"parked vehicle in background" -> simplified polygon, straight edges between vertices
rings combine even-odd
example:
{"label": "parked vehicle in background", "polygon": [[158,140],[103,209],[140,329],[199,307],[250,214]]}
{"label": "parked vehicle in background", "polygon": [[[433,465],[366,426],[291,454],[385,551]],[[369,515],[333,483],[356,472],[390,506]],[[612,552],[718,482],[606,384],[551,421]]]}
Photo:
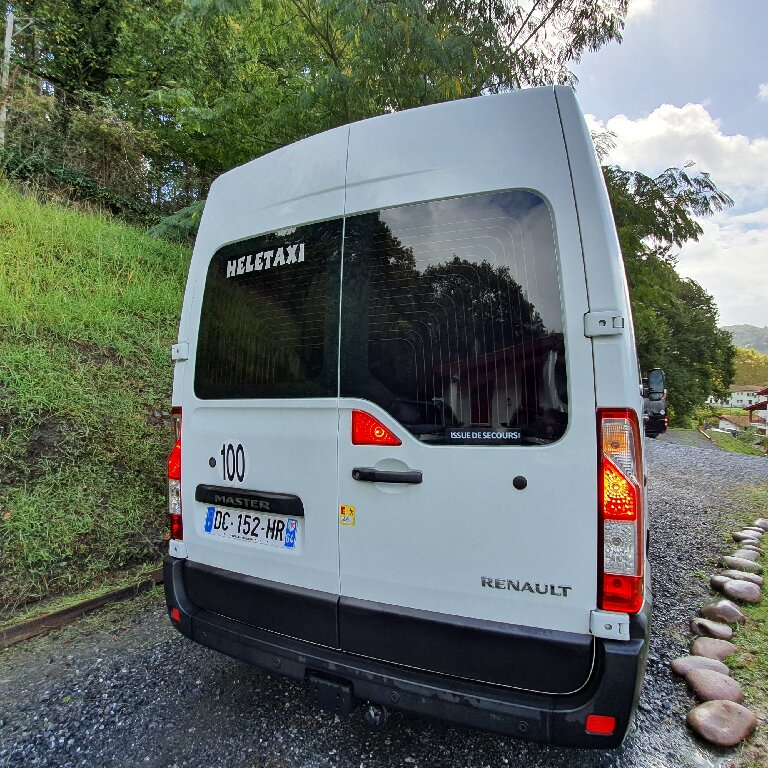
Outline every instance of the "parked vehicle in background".
{"label": "parked vehicle in background", "polygon": [[653,438],[667,431],[668,425],[668,416],[667,393],[663,369],[651,369],[648,374],[648,378],[644,380],[644,428],[646,436]]}
{"label": "parked vehicle in background", "polygon": [[313,699],[340,715],[365,702],[370,722],[382,722],[389,706],[542,742],[609,749],[621,743],[635,711],[646,662],[651,601],[646,542],[641,392],[626,281],[609,202],[589,132],[570,88],[552,87],[446,103],[373,118],[300,141],[226,173],[212,185],[192,259],[175,356],[173,404],[179,427],[168,471],[171,536],[164,581],[170,617],[178,630],[199,643],[308,684]]}

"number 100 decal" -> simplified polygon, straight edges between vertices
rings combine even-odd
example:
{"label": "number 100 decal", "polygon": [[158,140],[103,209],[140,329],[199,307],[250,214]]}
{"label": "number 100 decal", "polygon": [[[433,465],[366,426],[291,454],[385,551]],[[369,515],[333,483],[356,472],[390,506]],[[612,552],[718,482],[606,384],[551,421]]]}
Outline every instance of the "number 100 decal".
{"label": "number 100 decal", "polygon": [[242,483],[247,473],[248,459],[244,446],[240,443],[224,442],[220,450],[222,475],[223,479],[231,482],[235,480]]}

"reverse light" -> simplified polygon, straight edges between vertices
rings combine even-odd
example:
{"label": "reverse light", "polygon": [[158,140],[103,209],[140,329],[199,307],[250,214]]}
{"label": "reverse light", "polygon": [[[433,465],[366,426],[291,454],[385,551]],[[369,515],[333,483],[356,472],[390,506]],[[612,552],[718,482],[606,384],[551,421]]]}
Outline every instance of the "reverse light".
{"label": "reverse light", "polygon": [[387,445],[394,446],[401,445],[401,440],[390,431],[389,429],[373,416],[363,411],[357,410],[352,410],[352,443],[355,445]]}
{"label": "reverse light", "polygon": [[174,425],[175,442],[167,463],[168,495],[168,514],[170,529],[170,538],[176,540],[183,540],[183,532],[181,502],[181,408],[172,408],[172,414]]}
{"label": "reverse light", "polygon": [[598,483],[601,545],[600,550],[599,606],[602,610],[635,613],[641,609],[643,602],[643,553],[642,549],[643,525],[643,474],[638,420],[635,412],[630,409],[599,409],[598,424],[600,450]]}

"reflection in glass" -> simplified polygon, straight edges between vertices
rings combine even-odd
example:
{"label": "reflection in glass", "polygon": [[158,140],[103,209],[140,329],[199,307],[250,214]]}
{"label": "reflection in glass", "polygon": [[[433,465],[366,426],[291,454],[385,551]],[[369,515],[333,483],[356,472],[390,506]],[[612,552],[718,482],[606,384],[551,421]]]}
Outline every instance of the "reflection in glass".
{"label": "reflection in glass", "polygon": [[199,398],[221,398],[337,396],[338,313],[339,275],[342,223],[339,219],[253,238],[224,247],[215,254],[209,265],[201,314],[195,373],[195,392]]}
{"label": "reflection in glass", "polygon": [[567,424],[567,389],[560,295],[550,210],[538,196],[528,192],[504,192],[414,205],[347,218],[346,224],[342,313],[342,395],[366,398],[378,404],[423,441],[435,443],[510,444],[550,442],[562,436]]}

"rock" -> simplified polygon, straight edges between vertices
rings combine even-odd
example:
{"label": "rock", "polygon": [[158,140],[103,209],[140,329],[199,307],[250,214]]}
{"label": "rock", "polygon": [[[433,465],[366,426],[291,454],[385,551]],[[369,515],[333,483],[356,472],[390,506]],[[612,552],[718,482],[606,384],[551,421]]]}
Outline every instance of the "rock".
{"label": "rock", "polygon": [[715,574],[710,577],[710,587],[714,590],[721,591],[723,586],[732,579],[724,575]]}
{"label": "rock", "polygon": [[735,623],[746,624],[746,618],[737,605],[726,599],[705,606],[699,610],[699,615],[704,618],[716,621],[724,622],[730,624]]}
{"label": "rock", "polygon": [[695,656],[701,656],[722,661],[735,652],[737,648],[733,643],[723,640],[711,638],[697,637],[693,642],[691,649],[691,654]]}
{"label": "rock", "polygon": [[688,725],[700,736],[711,743],[723,747],[732,747],[744,740],[754,731],[757,725],[757,718],[750,710],[739,704],[729,701],[709,701],[698,706],[689,711],[687,718]]}
{"label": "rock", "polygon": [[754,527],[759,528],[764,531],[768,533],[768,519],[761,518],[754,521]]}
{"label": "rock", "polygon": [[745,541],[759,541],[760,537],[753,531],[741,531],[732,534],[732,539],[738,543]]}
{"label": "rock", "polygon": [[744,532],[750,532],[758,538],[762,538],[766,532],[763,528],[755,526],[747,526],[741,530]]}
{"label": "rock", "polygon": [[759,586],[763,586],[763,577],[750,573],[738,570],[724,570],[721,575],[730,579],[734,579],[748,581]]}
{"label": "rock", "polygon": [[686,680],[699,700],[703,701],[726,700],[741,703],[744,699],[743,691],[739,683],[732,678],[715,671],[702,669],[693,669],[686,676]]}
{"label": "rock", "polygon": [[674,660],[670,663],[670,667],[673,673],[683,677],[689,672],[694,669],[706,669],[726,675],[730,675],[730,669],[721,661],[703,656],[685,656]]}
{"label": "rock", "polygon": [[755,604],[759,603],[762,597],[761,587],[756,584],[746,581],[734,580],[729,581],[722,590],[727,597],[749,603]]}
{"label": "rock", "polygon": [[721,561],[724,567],[744,571],[751,573],[762,574],[763,570],[762,566],[757,563],[745,559],[727,556],[724,556]]}
{"label": "rock", "polygon": [[703,637],[710,637],[725,640],[731,640],[733,636],[733,631],[727,624],[703,618],[693,618],[690,622],[690,629],[693,634]]}
{"label": "rock", "polygon": [[761,554],[763,550],[759,546],[746,543],[747,542],[743,542],[739,545],[739,549],[743,549],[756,552],[756,553]]}
{"label": "rock", "polygon": [[739,558],[747,560],[754,561],[758,559],[760,555],[759,552],[754,551],[741,548],[735,551],[732,556],[735,558]]}

